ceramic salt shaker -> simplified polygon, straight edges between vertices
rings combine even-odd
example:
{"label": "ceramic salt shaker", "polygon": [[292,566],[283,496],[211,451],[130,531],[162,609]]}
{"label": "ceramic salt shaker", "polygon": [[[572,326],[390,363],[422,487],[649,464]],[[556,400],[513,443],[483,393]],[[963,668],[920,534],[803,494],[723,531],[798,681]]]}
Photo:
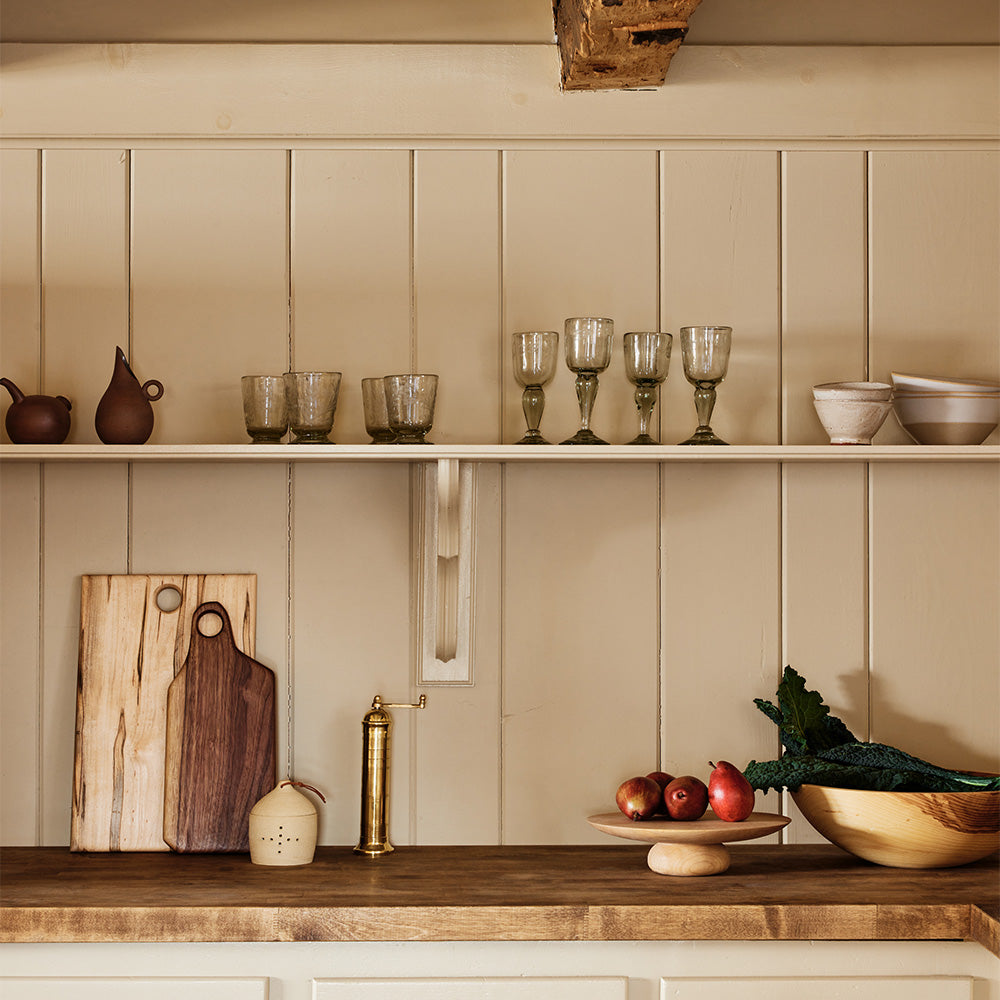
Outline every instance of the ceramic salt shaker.
{"label": "ceramic salt shaker", "polygon": [[258,801],[249,814],[249,836],[251,861],[255,864],[274,866],[293,866],[310,864],[313,859],[317,840],[318,822],[316,808],[308,798],[296,790],[295,786],[306,788],[314,792],[325,802],[323,795],[311,786],[298,781],[284,780],[273,790]]}

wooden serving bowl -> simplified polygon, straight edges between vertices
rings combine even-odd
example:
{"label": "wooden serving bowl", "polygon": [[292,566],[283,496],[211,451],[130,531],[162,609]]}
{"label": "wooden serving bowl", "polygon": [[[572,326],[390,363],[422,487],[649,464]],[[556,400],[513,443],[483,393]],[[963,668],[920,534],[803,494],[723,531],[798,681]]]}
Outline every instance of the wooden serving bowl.
{"label": "wooden serving bowl", "polygon": [[871,791],[805,784],[791,797],[810,824],[828,840],[857,857],[885,866],[903,868],[930,868],[958,866],[978,860],[1000,849],[1000,791],[932,792]]}

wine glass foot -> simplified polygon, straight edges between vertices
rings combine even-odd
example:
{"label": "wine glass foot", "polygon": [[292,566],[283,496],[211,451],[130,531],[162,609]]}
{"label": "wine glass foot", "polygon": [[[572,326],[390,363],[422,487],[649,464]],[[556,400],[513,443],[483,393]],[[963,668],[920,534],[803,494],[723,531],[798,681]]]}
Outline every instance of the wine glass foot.
{"label": "wine glass foot", "polygon": [[588,429],[581,428],[574,436],[560,443],[564,445],[606,445],[609,443],[592,432]]}
{"label": "wine glass foot", "polygon": [[647,434],[638,434],[635,438],[628,442],[625,443],[628,445],[656,445],[660,443],[651,436]]}
{"label": "wine glass foot", "polygon": [[532,431],[529,430],[520,440],[514,443],[521,445],[545,445],[552,443],[543,437],[540,432],[536,430]]}
{"label": "wine glass foot", "polygon": [[678,443],[682,445],[723,445],[728,446],[729,443],[721,439],[712,431],[710,427],[699,427],[689,439]]}

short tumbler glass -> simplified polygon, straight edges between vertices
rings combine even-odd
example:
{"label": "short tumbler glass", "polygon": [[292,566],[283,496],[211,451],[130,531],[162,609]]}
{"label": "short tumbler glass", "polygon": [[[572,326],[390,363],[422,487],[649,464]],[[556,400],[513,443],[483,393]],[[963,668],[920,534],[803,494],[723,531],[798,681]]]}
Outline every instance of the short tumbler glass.
{"label": "short tumbler glass", "polygon": [[340,372],[287,372],[284,378],[289,414],[289,425],[293,435],[292,444],[331,444],[329,436],[333,423],[342,375]]}
{"label": "short tumbler glass", "polygon": [[280,375],[249,375],[241,377],[241,385],[243,408],[247,432],[253,443],[279,443],[288,428],[288,414],[284,378]]}
{"label": "short tumbler glass", "polygon": [[362,394],[365,428],[370,437],[373,444],[394,443],[396,435],[389,425],[385,391],[384,377],[373,377],[361,379]]}
{"label": "short tumbler glass", "polygon": [[438,377],[432,374],[387,375],[384,380],[389,427],[396,433],[395,444],[426,444],[426,434],[432,429]]}

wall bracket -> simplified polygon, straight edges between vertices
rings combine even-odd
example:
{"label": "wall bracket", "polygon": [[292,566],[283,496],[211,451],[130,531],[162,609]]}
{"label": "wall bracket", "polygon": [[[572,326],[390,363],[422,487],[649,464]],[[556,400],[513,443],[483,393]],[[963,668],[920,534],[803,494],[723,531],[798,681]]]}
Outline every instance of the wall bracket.
{"label": "wall bracket", "polygon": [[412,495],[416,549],[415,586],[416,604],[415,613],[418,684],[469,685],[473,684],[472,653],[475,562],[476,463],[439,458],[435,463],[423,462],[415,464]]}

